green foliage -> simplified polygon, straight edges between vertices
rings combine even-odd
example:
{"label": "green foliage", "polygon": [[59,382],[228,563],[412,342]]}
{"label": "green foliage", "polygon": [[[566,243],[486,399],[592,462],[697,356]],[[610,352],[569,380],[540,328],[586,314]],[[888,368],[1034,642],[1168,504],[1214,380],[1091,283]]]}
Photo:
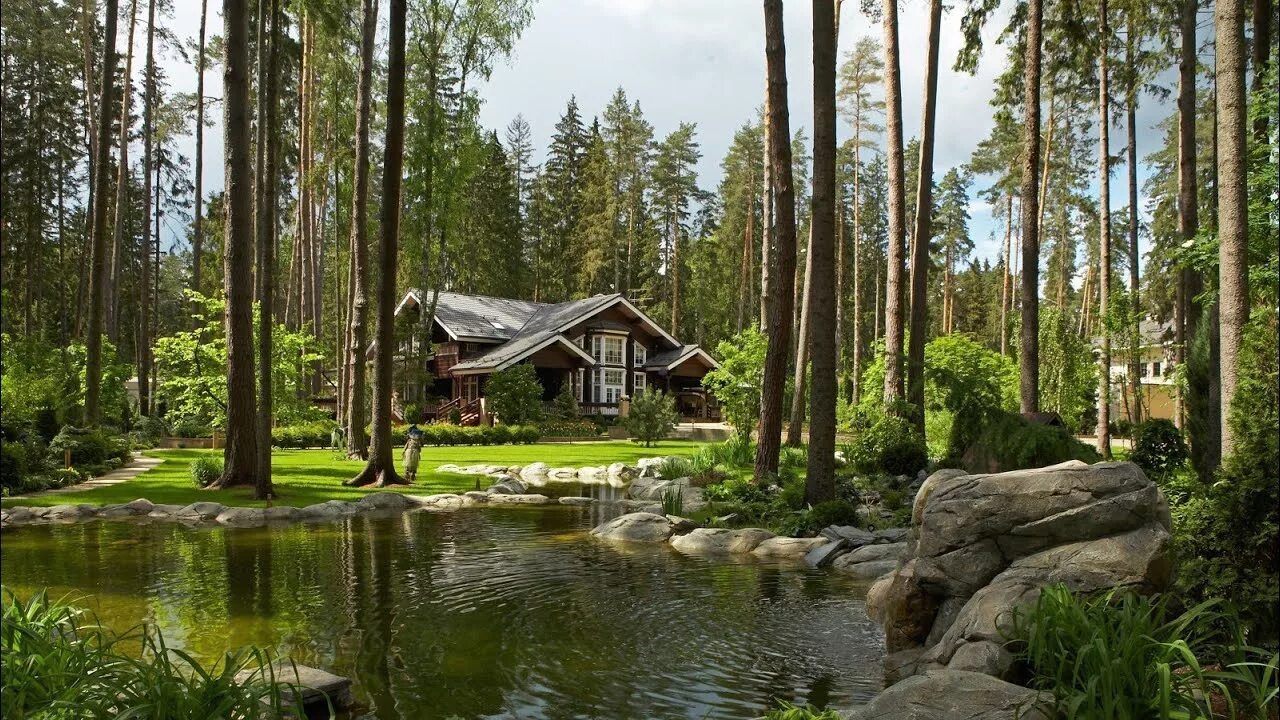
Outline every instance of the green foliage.
{"label": "green foliage", "polygon": [[703,379],[703,385],[720,401],[725,420],[735,428],[736,433],[743,437],[749,436],[758,419],[767,341],[764,335],[754,326],[717,345],[716,352],[720,359],[721,367],[711,371]]}
{"label": "green foliage", "polygon": [[666,489],[663,493],[661,499],[661,503],[663,514],[668,515],[680,515],[683,511],[683,490],[678,486]]}
{"label": "green foliage", "polygon": [[189,470],[192,481],[197,487],[204,488],[212,484],[222,475],[224,467],[223,458],[209,455],[197,457],[189,464]]}
{"label": "green foliage", "polygon": [[1098,383],[1098,369],[1093,361],[1089,343],[1077,333],[1069,314],[1051,305],[1042,304],[1039,323],[1040,403],[1042,410],[1058,413],[1072,432],[1081,432],[1096,422],[1096,391]]}
{"label": "green foliage", "polygon": [[831,525],[854,526],[860,524],[855,505],[845,500],[837,499],[817,503],[806,510],[803,514],[802,522],[798,525],[803,531],[795,534],[815,533]]}
{"label": "green foliage", "polygon": [[[155,370],[160,380],[157,399],[167,403],[166,419],[176,427],[183,425],[224,428],[226,424],[227,359],[224,323],[224,301],[220,298],[210,298],[188,291],[188,302],[197,309],[192,319],[196,329],[157,338],[154,345]],[[306,331],[291,331],[281,324],[272,329],[272,369],[274,410],[277,423],[290,424],[318,419],[321,413],[306,400],[312,362],[324,357],[316,352],[316,339]],[[255,307],[254,316],[256,346],[259,316]]]}
{"label": "green foliage", "polygon": [[993,414],[1001,410],[1016,410],[1018,401],[1018,371],[1010,359],[985,347],[967,335],[953,334],[932,339],[925,347],[926,410],[947,410],[953,417],[947,444],[947,456],[958,456],[975,439],[977,430],[983,426]]}
{"label": "green foliage", "polygon": [[658,476],[664,479],[670,480],[693,476],[698,469],[691,458],[680,456],[669,456],[664,458],[656,465],[655,470]]}
{"label": "green foliage", "polygon": [[[57,348],[37,338],[16,338],[7,334],[0,334],[0,342],[5,350],[0,375],[0,423],[19,432],[38,432],[47,442],[63,424],[73,424],[81,421],[84,401],[84,380],[86,348],[77,342],[65,348]],[[129,413],[129,403],[125,383],[132,373],[131,367],[117,358],[116,348],[104,339],[102,347],[102,377],[100,403],[102,418],[107,422],[118,423]]]}
{"label": "green foliage", "polygon": [[1136,428],[1133,449],[1128,459],[1138,465],[1151,477],[1163,477],[1184,467],[1188,457],[1187,447],[1179,430],[1172,421],[1165,419],[1150,419],[1139,424]]}
{"label": "green foliage", "polygon": [[536,422],[542,418],[542,401],[543,389],[533,366],[527,363],[521,363],[495,373],[488,380],[484,390],[489,409],[503,424],[514,425]]}
{"label": "green foliage", "polygon": [[780,701],[777,708],[766,713],[760,720],[840,720],[840,716],[835,710],[829,709],[821,710],[813,709],[807,706],[797,706],[784,701]]}
{"label": "green foliage", "polygon": [[655,441],[665,439],[679,421],[679,416],[675,408],[675,399],[657,388],[637,394],[632,400],[629,413],[621,422],[631,436],[644,442],[647,448]]}
{"label": "green foliage", "polygon": [[909,421],[896,415],[884,414],[879,417],[865,430],[859,433],[850,447],[847,457],[856,471],[863,473],[875,473],[882,472],[894,475],[913,475],[927,465],[927,450],[923,440]]}
{"label": "green foliage", "polygon": [[[286,701],[287,694],[300,698],[297,689],[277,681],[269,653],[251,648],[227,653],[219,662],[204,667],[185,652],[168,649],[158,629],[147,624],[118,635],[99,625],[89,613],[60,602],[50,601],[44,590],[21,602],[8,588],[3,590],[3,616],[0,622],[0,654],[5,680],[0,690],[0,714],[7,718],[84,718],[88,720],[128,717],[162,717],[172,720],[224,717],[248,720],[304,715],[301,707]],[[248,671],[247,677],[236,679],[241,671]]]}
{"label": "green foliage", "polygon": [[564,382],[553,401],[551,412],[554,419],[564,421],[576,421],[580,414],[580,406],[569,382]]}
{"label": "green foliage", "polygon": [[1066,428],[1028,422],[1018,414],[1001,412],[994,415],[964,454],[960,464],[972,472],[996,472],[1045,466],[1078,459],[1090,464],[1101,459],[1093,448],[1075,439]]}
{"label": "green foliage", "polygon": [[600,430],[594,422],[584,419],[551,419],[540,422],[538,426],[543,437],[556,437],[579,438],[595,437],[600,435]]}
{"label": "green foliage", "polygon": [[732,504],[768,503],[772,498],[773,494],[767,489],[755,483],[748,477],[736,476],[728,478],[720,483],[707,486],[704,490],[704,496],[707,500]]}
{"label": "green foliage", "polygon": [[[534,425],[460,426],[444,423],[419,425],[423,446],[497,445],[510,444],[531,444],[537,442],[543,435],[542,428]],[[392,445],[403,445],[407,438],[408,425],[392,427]]]}
{"label": "green foliage", "polygon": [[[1035,606],[1015,614],[1012,650],[1031,672],[1031,686],[1048,694],[1063,717],[1104,719],[1202,717],[1222,717],[1208,706],[1215,695],[1228,706],[1230,717],[1265,717],[1276,696],[1277,656],[1244,644],[1232,615],[1215,610],[1216,601],[1203,602],[1177,615],[1171,597],[1147,598],[1128,590],[1115,590],[1095,596],[1077,596],[1062,585],[1044,588]],[[1208,668],[1215,661],[1222,669]]]}
{"label": "green foliage", "polygon": [[135,426],[135,431],[139,436],[147,439],[153,442],[160,438],[169,436],[170,431],[166,422],[157,415],[153,413],[152,415],[144,416]]}
{"label": "green foliage", "polygon": [[79,467],[90,468],[97,468],[115,461],[117,467],[130,459],[128,444],[122,440],[114,437],[99,429],[88,429],[76,428],[68,425],[64,427],[49,445],[49,450],[56,457],[61,457],[66,450],[70,450],[72,464]]}
{"label": "green foliage", "polygon": [[333,430],[337,427],[336,423],[330,420],[319,420],[313,422],[288,425],[278,425],[272,429],[272,444],[276,447],[290,449],[297,449],[315,447],[326,447],[330,445]]}

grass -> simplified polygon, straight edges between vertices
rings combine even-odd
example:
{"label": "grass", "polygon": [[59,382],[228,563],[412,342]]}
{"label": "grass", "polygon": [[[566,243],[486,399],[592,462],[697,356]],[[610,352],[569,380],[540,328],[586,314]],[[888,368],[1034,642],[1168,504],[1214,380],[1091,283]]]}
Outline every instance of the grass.
{"label": "grass", "polygon": [[[477,476],[436,472],[436,467],[450,463],[462,466],[473,464],[523,465],[541,461],[553,467],[603,466],[615,462],[633,463],[640,458],[667,455],[690,455],[702,448],[702,444],[688,441],[662,441],[649,448],[625,440],[568,444],[558,443],[519,445],[426,447],[422,452],[417,482],[410,486],[397,486],[390,490],[420,495],[477,489]],[[144,497],[155,503],[184,505],[199,501],[212,501],[234,506],[261,507],[265,502],[252,499],[252,489],[206,490],[197,488],[191,480],[189,465],[196,457],[221,455],[221,450],[151,450],[145,454],[165,461],[134,479],[110,486],[79,492],[24,498],[5,498],[4,506],[47,506],[85,503],[98,505],[122,503]],[[362,461],[345,460],[332,450],[276,450],[272,455],[273,481],[276,493],[275,504],[300,507],[330,500],[357,500],[370,490],[342,486],[342,482],[354,476],[362,468]]]}

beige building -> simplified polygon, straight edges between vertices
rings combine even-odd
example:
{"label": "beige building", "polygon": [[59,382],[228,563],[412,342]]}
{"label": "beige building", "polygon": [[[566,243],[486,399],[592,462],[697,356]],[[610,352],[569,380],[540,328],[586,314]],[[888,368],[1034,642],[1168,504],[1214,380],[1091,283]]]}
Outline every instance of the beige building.
{"label": "beige building", "polygon": [[1130,385],[1130,349],[1126,341],[1113,341],[1110,372],[1112,388],[1111,418],[1133,421],[1135,408],[1140,408],[1141,419],[1158,418],[1175,420],[1176,411],[1177,385],[1174,378],[1175,356],[1172,324],[1143,319],[1139,328],[1139,392],[1135,402]]}

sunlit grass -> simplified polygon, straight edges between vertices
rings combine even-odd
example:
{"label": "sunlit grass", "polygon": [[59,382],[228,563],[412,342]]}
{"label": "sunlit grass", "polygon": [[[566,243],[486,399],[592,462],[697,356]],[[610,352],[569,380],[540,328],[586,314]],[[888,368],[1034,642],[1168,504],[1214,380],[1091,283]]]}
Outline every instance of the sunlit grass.
{"label": "sunlit grass", "polygon": [[[418,495],[475,490],[478,482],[487,485],[487,478],[436,472],[439,465],[499,464],[504,465],[544,462],[553,467],[603,466],[617,461],[632,464],[640,458],[664,455],[690,455],[697,452],[703,444],[689,441],[663,441],[649,448],[627,441],[562,444],[556,443],[521,445],[424,447],[417,482],[410,486],[398,486],[388,489]],[[199,501],[214,501],[228,505],[261,507],[267,503],[252,498],[252,489],[205,490],[194,487],[188,465],[197,457],[220,455],[222,450],[148,450],[147,455],[165,460],[160,465],[125,483],[81,492],[49,495],[25,499],[5,499],[3,505],[50,506],[62,504],[116,504],[144,497],[155,503],[184,505]],[[334,450],[276,450],[272,457],[273,480],[276,496],[274,504],[300,507],[330,500],[357,500],[370,490],[342,486],[342,482],[354,476],[362,466],[362,461],[347,460]]]}

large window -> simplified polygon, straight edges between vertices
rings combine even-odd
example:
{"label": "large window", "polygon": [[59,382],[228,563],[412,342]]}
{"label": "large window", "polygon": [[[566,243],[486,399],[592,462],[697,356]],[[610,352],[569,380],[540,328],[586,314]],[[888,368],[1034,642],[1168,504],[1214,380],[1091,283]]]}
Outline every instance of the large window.
{"label": "large window", "polygon": [[646,390],[646,374],[643,372],[635,372],[633,375],[634,390],[633,395],[638,395],[642,393]]}
{"label": "large window", "polygon": [[591,353],[592,357],[599,362],[606,365],[625,365],[625,338],[620,336],[600,335],[592,336]]}
{"label": "large window", "polygon": [[625,391],[624,382],[625,374],[623,370],[611,369],[596,369],[596,381],[594,387],[595,402],[613,404],[618,403]]}
{"label": "large window", "polygon": [[480,379],[478,375],[468,375],[463,377],[463,399],[468,402],[476,400],[479,396],[479,389]]}

